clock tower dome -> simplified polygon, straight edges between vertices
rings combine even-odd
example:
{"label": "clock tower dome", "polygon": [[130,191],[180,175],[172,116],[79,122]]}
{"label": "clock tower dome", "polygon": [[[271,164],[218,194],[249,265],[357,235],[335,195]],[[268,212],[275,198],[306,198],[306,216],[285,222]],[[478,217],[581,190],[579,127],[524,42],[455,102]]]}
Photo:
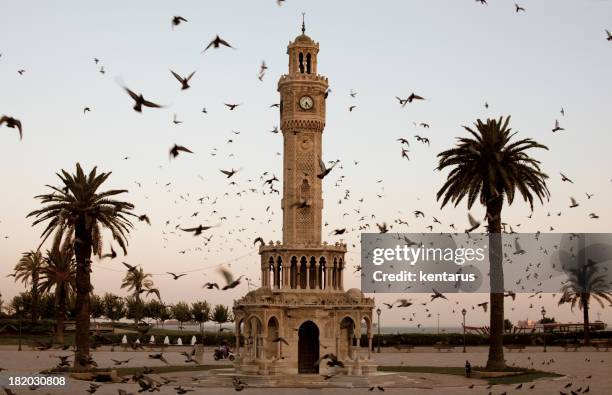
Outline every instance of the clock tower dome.
{"label": "clock tower dome", "polygon": [[280,95],[280,124],[284,139],[283,192],[282,206],[283,214],[283,243],[321,243],[322,212],[323,206],[321,179],[317,177],[321,172],[319,163],[322,159],[322,134],[325,124],[325,99],[328,86],[327,78],[317,74],[317,58],[320,45],[306,35],[304,25],[302,25],[302,34],[296,37],[294,41],[289,43],[287,50],[289,57],[288,73],[280,77],[278,88]]}

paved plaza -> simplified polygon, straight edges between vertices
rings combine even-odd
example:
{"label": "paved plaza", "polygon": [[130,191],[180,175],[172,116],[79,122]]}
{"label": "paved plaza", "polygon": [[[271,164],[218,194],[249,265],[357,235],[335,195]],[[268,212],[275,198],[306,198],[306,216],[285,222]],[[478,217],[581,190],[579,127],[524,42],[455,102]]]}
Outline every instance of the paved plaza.
{"label": "paved plaza", "polygon": [[[496,385],[490,388],[486,381],[445,374],[414,373],[380,374],[370,380],[371,385],[384,387],[385,393],[398,394],[488,394],[517,393],[558,394],[563,391],[569,394],[569,390],[589,387],[590,394],[606,394],[612,386],[612,353],[587,349],[574,351],[565,351],[557,347],[550,347],[545,354],[541,348],[530,347],[522,352],[506,352],[506,359],[509,364],[562,374],[560,378],[545,378],[523,385],[523,389],[515,389],[516,385]],[[486,363],[487,347],[470,347],[464,355],[459,347],[449,352],[440,352],[423,346],[408,353],[382,349],[380,354],[374,353],[373,357],[380,366],[429,366],[450,367],[463,366],[467,358],[475,367]],[[51,367],[58,363],[57,355],[71,355],[70,352],[55,350],[33,351],[28,348],[18,353],[14,346],[0,346],[0,368],[6,369],[1,373],[4,380],[7,374],[32,374]],[[311,375],[302,381],[314,386],[327,382],[331,388],[308,388],[308,384],[304,384],[304,388],[257,388],[248,386],[242,391],[251,394],[286,394],[289,390],[293,395],[308,394],[363,394],[381,391],[376,388],[371,392],[361,379],[353,380],[345,376],[338,376],[326,381],[319,376]],[[227,379],[222,386],[212,386],[209,371],[165,373],[163,377],[177,380],[177,382],[161,387],[159,394],[175,394],[178,385],[186,389],[194,389],[193,393],[220,394],[230,394],[236,392]],[[124,367],[137,367],[147,366],[154,369],[165,364],[161,361],[148,358],[149,351],[125,351],[103,348],[92,353],[100,368],[111,366],[111,359],[122,360],[132,358]],[[122,384],[102,384],[95,394],[117,394],[119,388],[136,394],[139,388],[135,383]],[[163,353],[170,365],[184,365],[184,357],[179,354],[190,347],[170,347]],[[13,389],[15,393],[48,394],[67,393],[66,389],[48,387],[31,390],[27,388]],[[69,393],[84,393],[89,386],[88,382],[70,379],[69,384]],[[212,360],[212,348],[206,348],[203,363],[223,367],[228,362]],[[573,383],[569,389],[564,388],[569,383]],[[527,388],[535,383],[533,391]]]}

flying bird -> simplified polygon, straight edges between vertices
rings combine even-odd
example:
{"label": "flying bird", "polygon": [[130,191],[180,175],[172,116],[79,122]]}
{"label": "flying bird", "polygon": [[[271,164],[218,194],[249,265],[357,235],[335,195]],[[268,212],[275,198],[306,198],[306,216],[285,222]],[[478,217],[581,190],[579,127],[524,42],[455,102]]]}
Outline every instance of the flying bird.
{"label": "flying bird", "polygon": [[180,25],[182,21],[183,22],[188,22],[188,20],[181,16],[174,16],[172,19],[172,29],[174,29],[174,27]]}
{"label": "flying bird", "polygon": [[170,70],[172,74],[181,84],[181,90],[185,90],[189,88],[190,88],[189,82],[190,80],[196,72],[197,71],[194,71],[186,77],[182,77],[174,71]]}
{"label": "flying bird", "polygon": [[574,197],[570,197],[570,201],[571,203],[569,207],[572,208],[578,207],[579,205],[579,204]]}
{"label": "flying bird", "polygon": [[180,277],[188,275],[186,273],[178,274],[178,275],[174,273],[170,272],[166,272],[166,273],[171,275],[173,278],[173,280],[178,280]]}
{"label": "flying bird", "polygon": [[278,343],[276,342],[281,342],[287,345],[288,347],[289,345],[289,344],[287,340],[282,337],[279,336],[272,340],[272,342]]}
{"label": "flying bird", "polygon": [[175,144],[170,150],[170,157],[172,158],[176,158],[179,154],[181,152],[189,153],[193,153],[190,149],[186,148],[186,147]]}
{"label": "flying bird", "polygon": [[434,293],[435,294],[431,295],[431,301],[432,301],[438,298],[442,298],[448,300],[446,296],[445,296],[441,293],[436,290],[437,289],[432,288],[432,290]]}
{"label": "flying bird", "polygon": [[330,367],[338,366],[339,367],[344,367],[344,366],[343,362],[338,359],[335,354],[331,353],[327,354],[326,354],[321,357],[315,362],[314,366],[319,366],[320,363],[324,360],[328,360],[327,362],[327,366]]}
{"label": "flying bird", "polygon": [[469,233],[473,231],[478,228],[481,224],[479,221],[475,220],[473,216],[468,212],[468,220],[470,224],[470,228],[466,229],[465,232],[465,233]]}
{"label": "flying bird", "polygon": [[163,106],[144,99],[143,95],[134,93],[133,91],[126,87],[123,87],[124,89],[130,96],[135,102],[133,109],[137,112],[141,113],[142,112],[142,108],[143,106],[153,108],[162,108]]}
{"label": "flying bird", "polygon": [[168,362],[163,355],[164,354],[160,352],[160,353],[149,354],[148,358],[149,357],[151,359],[155,359],[160,360],[166,364],[168,364]]}
{"label": "flying bird", "polygon": [[233,167],[230,171],[224,170],[219,170],[228,177],[225,178],[230,178],[239,170],[234,170]]}
{"label": "flying bird", "polygon": [[226,290],[235,288],[236,286],[240,284],[240,280],[244,276],[242,275],[235,279],[234,278],[233,274],[227,269],[223,267],[222,267],[218,269],[218,270],[224,278],[226,282],[226,285],[221,288],[221,290]]}
{"label": "flying bird", "polygon": [[568,182],[572,183],[574,182],[562,173],[560,173],[561,177],[561,180],[564,182]]}
{"label": "flying bird", "polygon": [[561,127],[558,121],[559,120],[555,120],[555,125],[553,129],[552,130],[553,134],[554,133],[558,131],[562,131],[565,130],[565,129]]}
{"label": "flying bird", "polygon": [[516,13],[520,12],[521,11],[525,12],[526,11],[524,7],[520,6],[519,5],[515,3],[515,7]]}
{"label": "flying bird", "polygon": [[415,100],[425,100],[425,98],[421,96],[414,94],[416,93],[411,93],[411,95],[407,98],[408,102],[408,103],[412,103]]}
{"label": "flying bird", "polygon": [[15,118],[9,116],[3,115],[0,119],[0,126],[5,123],[8,128],[14,128],[18,129],[20,137],[20,140],[22,140],[23,134],[22,125],[21,121]]}
{"label": "flying bird", "polygon": [[230,48],[234,48],[228,42],[223,39],[218,35],[207,45],[207,47],[201,52],[203,53],[212,47],[213,48],[217,49],[222,45]]}
{"label": "flying bird", "polygon": [[214,227],[218,226],[219,225],[207,226],[199,225],[198,227],[190,228],[181,228],[182,231],[187,232],[191,232],[196,236],[200,235],[204,232],[202,231],[208,230]]}
{"label": "flying bird", "polygon": [[219,289],[218,283],[208,282],[204,284],[203,288],[209,289],[213,289],[214,288]]}
{"label": "flying bird", "polygon": [[335,161],[332,165],[332,166],[328,168],[326,167],[324,162],[320,159],[319,160],[319,164],[321,173],[316,176],[320,179],[322,179],[328,175],[332,170],[339,162],[340,161]]}
{"label": "flying bird", "polygon": [[125,262],[122,262],[122,264],[129,270],[127,271],[134,272],[135,272],[137,268],[138,267],[129,264]]}
{"label": "flying bird", "polygon": [[110,258],[110,259],[114,259],[117,257],[117,253],[116,252],[113,248],[112,243],[110,247],[111,251],[112,252],[103,255],[102,254],[101,259]]}
{"label": "flying bird", "polygon": [[519,243],[519,238],[515,238],[514,242],[514,246],[515,250],[513,254],[516,255],[522,255],[526,253],[526,252],[521,246]]}

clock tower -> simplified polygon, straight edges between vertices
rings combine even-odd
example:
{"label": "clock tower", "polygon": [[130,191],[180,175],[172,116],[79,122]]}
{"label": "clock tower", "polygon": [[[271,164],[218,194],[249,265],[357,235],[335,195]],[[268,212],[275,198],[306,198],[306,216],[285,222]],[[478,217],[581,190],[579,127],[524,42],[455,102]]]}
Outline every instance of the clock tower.
{"label": "clock tower", "polygon": [[294,41],[289,43],[287,50],[289,57],[288,74],[281,76],[277,86],[280,96],[280,124],[284,139],[283,192],[282,206],[283,214],[283,244],[300,243],[321,243],[322,212],[323,206],[321,179],[317,177],[321,172],[319,163],[322,158],[322,134],[325,124],[325,98],[328,85],[327,78],[317,74],[317,58],[320,45],[306,35],[304,25],[302,25],[302,34],[296,37]]}
{"label": "clock tower", "polygon": [[[233,308],[235,328],[236,375],[245,374],[251,379],[253,374],[272,375],[286,378],[293,374],[328,373],[328,367],[317,363],[322,355],[332,352],[343,362],[347,374],[367,376],[376,372],[376,364],[371,360],[373,299],[366,296],[358,289],[345,290],[344,283],[346,244],[340,242],[328,243],[322,240],[322,184],[320,163],[322,159],[322,134],[325,124],[327,78],[317,74],[317,60],[319,45],[306,35],[303,23],[302,32],[286,47],[289,58],[288,73],[280,77],[278,84],[280,96],[280,123],[284,142],[282,207],[283,213],[283,240],[259,244],[261,286],[235,301]],[[369,344],[367,357],[360,354],[359,340],[366,334]]]}

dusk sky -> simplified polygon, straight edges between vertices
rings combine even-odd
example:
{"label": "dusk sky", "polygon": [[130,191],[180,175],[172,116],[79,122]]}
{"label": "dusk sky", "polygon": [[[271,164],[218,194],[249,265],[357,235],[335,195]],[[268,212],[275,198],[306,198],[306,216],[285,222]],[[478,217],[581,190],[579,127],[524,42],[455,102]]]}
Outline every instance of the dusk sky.
{"label": "dusk sky", "polygon": [[[612,30],[612,0],[521,0],[526,12],[516,14],[513,1],[490,0],[488,7],[472,0],[404,1],[287,1],[279,8],[274,1],[183,1],[36,2],[23,0],[3,3],[0,30],[0,113],[21,119],[24,130],[23,142],[16,131],[0,125],[0,186],[0,292],[5,302],[24,288],[7,277],[22,252],[38,248],[42,226],[33,228],[26,214],[40,206],[34,196],[48,191],[44,184],[58,185],[57,170],[73,171],[76,163],[113,173],[104,189],[124,188],[130,191],[122,197],[136,205],[135,213],[150,216],[151,226],[136,221],[127,257],[94,262],[92,279],[96,293],[128,294],[119,287],[125,271],[121,261],[144,266],[167,302],[204,300],[227,305],[248,291],[246,282],[230,291],[203,290],[202,283],[222,280],[215,268],[227,264],[236,275],[244,274],[259,286],[259,258],[252,241],[259,235],[266,240],[281,240],[280,195],[263,193],[263,172],[282,178],[282,135],[269,133],[279,122],[276,82],[287,70],[286,45],[300,33],[301,13],[306,12],[306,33],[320,44],[318,72],[328,77],[331,89],[323,138],[324,161],[340,159],[341,163],[324,181],[324,239],[348,243],[345,288],[359,287],[359,275],[353,267],[360,264],[358,218],[375,214],[369,226],[402,218],[410,224],[392,227],[398,232],[449,231],[468,227],[466,203],[441,209],[434,196],[445,180],[446,172],[436,172],[436,154],[454,145],[455,137],[467,134],[460,125],[470,125],[477,119],[510,115],[518,137],[531,137],[550,148],[532,151],[549,177],[550,202],[536,206],[531,220],[529,206],[518,199],[501,217],[518,232],[611,232],[612,211],[611,105],[612,101],[612,42],[606,40],[605,29]],[[489,299],[487,294],[449,295],[450,303],[432,303],[430,319],[420,306],[412,310],[384,312],[382,318],[387,325],[408,324],[401,318],[416,315],[410,325],[435,326],[438,311],[441,325],[457,326],[461,309]],[[557,306],[558,295],[537,298],[520,295],[506,307],[509,320],[539,319],[542,304],[557,321],[581,322],[581,311]],[[121,83],[166,108],[133,112],[131,98],[121,89]],[[209,244],[175,228],[219,223]],[[377,305],[404,297],[419,301],[429,301],[429,294],[376,295]],[[200,53],[217,33],[234,46]],[[175,142],[194,151],[170,161],[168,151]],[[186,92],[168,70],[185,75],[197,70]],[[593,305],[592,318],[612,322],[612,310]],[[487,324],[489,316],[478,308],[467,315],[471,324]],[[406,97],[413,92],[427,99],[400,107],[394,96]],[[410,140],[409,161],[401,157],[400,136]],[[240,169],[230,186],[219,170]],[[189,20],[172,29],[170,21],[177,14]],[[268,67],[262,82],[256,77],[263,59]],[[175,282],[165,271],[190,273]],[[329,233],[345,226],[349,231],[342,239]],[[416,134],[430,138],[431,146],[415,141]],[[471,214],[481,219],[485,209],[475,206]],[[565,130],[553,134],[556,119]],[[423,210],[425,218],[414,218],[413,210]],[[570,210],[570,195],[581,205]],[[223,103],[242,104],[230,112]],[[561,182],[560,171],[574,182]],[[172,124],[174,113],[183,124]],[[432,215],[443,223],[433,225]],[[429,130],[417,125],[428,122]]]}

